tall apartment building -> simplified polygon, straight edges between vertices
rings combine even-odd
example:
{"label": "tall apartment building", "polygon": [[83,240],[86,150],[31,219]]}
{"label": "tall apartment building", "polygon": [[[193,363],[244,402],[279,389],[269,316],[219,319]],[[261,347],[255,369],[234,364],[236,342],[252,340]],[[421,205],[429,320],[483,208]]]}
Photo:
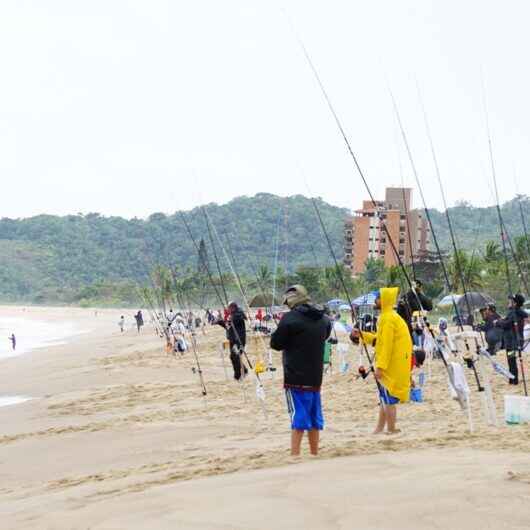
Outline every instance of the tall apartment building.
{"label": "tall apartment building", "polygon": [[[429,230],[427,221],[421,211],[411,209],[412,203],[412,188],[387,188],[385,192],[385,201],[375,201],[375,207],[372,201],[364,201],[361,209],[355,211],[353,216],[346,219],[344,233],[344,262],[354,275],[364,272],[367,259],[372,258],[383,259],[386,266],[398,265],[398,260],[382,226],[381,218],[385,223],[389,234],[396,247],[401,258],[405,264],[411,263],[412,258],[416,259],[427,251],[429,243]],[[410,238],[407,230],[410,229]]]}

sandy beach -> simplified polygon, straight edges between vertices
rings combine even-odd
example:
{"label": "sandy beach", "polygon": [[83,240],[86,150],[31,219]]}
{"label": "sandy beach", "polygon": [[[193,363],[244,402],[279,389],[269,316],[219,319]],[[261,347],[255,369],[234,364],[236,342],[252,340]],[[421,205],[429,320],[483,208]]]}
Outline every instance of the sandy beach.
{"label": "sandy beach", "polygon": [[[139,336],[131,327],[133,311],[128,311],[127,333],[120,334],[117,324],[121,311],[62,308],[27,308],[23,318],[68,323],[84,332],[70,337],[65,344],[46,347],[0,361],[0,395],[32,397],[30,401],[0,408],[0,509],[2,528],[193,529],[323,529],[528,528],[530,521],[530,425],[506,426],[503,417],[503,395],[512,392],[503,379],[490,373],[499,419],[498,427],[487,426],[482,417],[480,400],[475,388],[472,395],[474,433],[469,433],[465,416],[448,394],[442,363],[434,361],[423,404],[407,404],[399,407],[401,434],[392,437],[371,435],[378,406],[373,380],[355,380],[354,373],[326,375],[322,394],[327,425],[323,434],[321,457],[292,459],[288,451],[289,423],[284,404],[279,356],[275,354],[276,374],[264,374],[267,419],[255,396],[255,383],[250,376],[243,385],[225,379],[219,348],[224,336],[221,329],[208,329],[207,336],[199,336],[199,354],[209,395],[203,397],[191,352],[178,359],[166,354],[161,341],[148,325]],[[22,309],[2,307],[0,316],[22,316]],[[351,347],[351,360],[355,362],[358,351]],[[249,347],[251,358],[260,344]]]}

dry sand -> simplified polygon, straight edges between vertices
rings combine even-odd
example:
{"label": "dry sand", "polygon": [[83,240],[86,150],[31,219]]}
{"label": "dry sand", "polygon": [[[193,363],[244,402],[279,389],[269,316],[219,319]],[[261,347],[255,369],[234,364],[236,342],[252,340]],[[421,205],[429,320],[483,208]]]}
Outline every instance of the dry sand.
{"label": "dry sand", "polygon": [[[307,456],[295,461],[288,455],[288,423],[281,386],[281,371],[263,377],[266,392],[267,420],[255,397],[255,383],[250,376],[244,386],[225,379],[219,353],[223,330],[209,329],[206,337],[199,336],[201,361],[209,395],[203,399],[191,353],[177,359],[164,353],[160,339],[147,327],[139,337],[132,329],[121,335],[116,325],[121,311],[105,310],[94,316],[94,310],[30,308],[23,317],[75,322],[91,332],[73,338],[65,345],[46,348],[0,362],[0,395],[29,395],[39,399],[0,409],[0,528],[83,528],[282,529],[323,529],[528,528],[530,524],[530,426],[504,426],[502,415],[502,395],[510,391],[503,379],[492,376],[500,427],[488,427],[482,419],[477,391],[473,391],[474,434],[469,434],[464,414],[448,397],[446,378],[440,363],[435,361],[424,404],[410,404],[399,407],[401,435],[374,437],[371,433],[377,411],[377,399],[373,380],[364,381],[336,373],[325,378],[323,397],[327,426],[322,438],[322,454],[316,461]],[[0,308],[0,315],[21,316],[18,308]]]}

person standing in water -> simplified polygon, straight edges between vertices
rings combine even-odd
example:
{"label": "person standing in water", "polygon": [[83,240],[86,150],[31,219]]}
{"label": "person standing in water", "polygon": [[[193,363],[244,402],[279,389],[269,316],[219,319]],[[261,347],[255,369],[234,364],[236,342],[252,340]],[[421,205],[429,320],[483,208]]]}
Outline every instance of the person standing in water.
{"label": "person standing in water", "polygon": [[125,324],[125,319],[123,315],[122,315],[118,323],[120,330],[123,334],[124,330]]}
{"label": "person standing in water", "polygon": [[8,338],[11,342],[13,351],[14,350],[16,350],[16,338],[14,333],[12,333],[12,335]]}

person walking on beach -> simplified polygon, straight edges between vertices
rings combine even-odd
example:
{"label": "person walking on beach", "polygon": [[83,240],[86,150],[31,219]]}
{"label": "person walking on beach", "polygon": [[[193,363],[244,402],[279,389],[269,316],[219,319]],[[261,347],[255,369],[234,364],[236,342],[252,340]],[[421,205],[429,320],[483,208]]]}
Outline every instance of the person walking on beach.
{"label": "person walking on beach", "polygon": [[506,352],[510,373],[515,377],[509,380],[509,384],[518,385],[518,377],[517,352],[521,351],[524,346],[524,329],[525,321],[529,316],[522,308],[526,298],[521,294],[516,294],[509,297],[508,313],[505,318],[494,321],[494,325],[503,330],[503,341]]}
{"label": "person walking on beach", "polygon": [[311,455],[318,455],[320,432],[324,426],[320,392],[323,376],[325,343],[332,331],[332,325],[323,308],[313,305],[305,287],[301,285],[294,285],[286,290],[283,303],[289,307],[290,311],[284,315],[271,337],[270,345],[272,349],[282,351],[282,360],[284,372],[284,386],[288,409],[291,419],[291,455],[299,457],[304,433],[306,431]]}
{"label": "person walking on beach", "polygon": [[125,319],[123,315],[122,315],[118,323],[120,330],[123,334],[124,330],[125,324]]}
{"label": "person walking on beach", "polygon": [[143,316],[141,310],[139,310],[134,316],[134,317],[136,321],[137,329],[138,333],[140,333],[141,328],[144,324]]}
{"label": "person walking on beach", "polygon": [[379,418],[373,434],[383,433],[386,425],[388,435],[400,432],[396,427],[397,417],[396,404],[408,401],[410,396],[411,374],[411,356],[413,347],[411,338],[407,324],[394,308],[396,304],[399,290],[397,287],[381,288],[375,300],[375,307],[381,311],[378,321],[377,333],[363,332],[357,329],[352,330],[351,340],[356,343],[360,340],[365,344],[375,346],[375,373],[380,399]]}
{"label": "person walking on beach", "polygon": [[15,350],[16,350],[16,338],[14,333],[12,333],[10,337],[7,338],[11,341],[12,349]]}

